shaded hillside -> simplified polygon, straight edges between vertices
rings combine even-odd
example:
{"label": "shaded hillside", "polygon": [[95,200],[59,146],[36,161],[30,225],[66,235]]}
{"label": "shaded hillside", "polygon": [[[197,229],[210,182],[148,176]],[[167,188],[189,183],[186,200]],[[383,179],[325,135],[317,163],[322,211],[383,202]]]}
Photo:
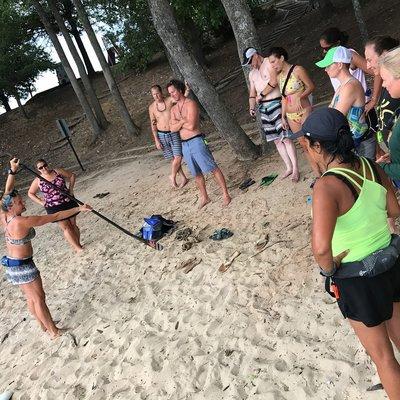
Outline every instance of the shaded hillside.
{"label": "shaded hillside", "polygon": [[[139,137],[128,137],[112,102],[101,74],[97,74],[94,82],[107,118],[112,122],[110,126],[101,138],[94,144],[87,122],[82,116],[82,112],[70,85],[56,88],[36,96],[27,103],[26,108],[30,116],[30,120],[23,120],[17,109],[0,116],[1,151],[11,152],[30,162],[39,157],[49,158],[54,164],[68,166],[76,165],[72,155],[65,147],[58,148],[59,134],[55,125],[55,118],[64,118],[70,123],[76,123],[72,130],[74,143],[83,160],[87,162],[113,155],[139,147],[141,151],[151,147],[151,138],[147,113],[147,108],[150,101],[149,87],[157,82],[163,86],[172,76],[168,65],[164,59],[156,61],[147,71],[140,75],[133,73],[119,78],[122,93],[135,121],[143,130]],[[277,5],[281,12],[276,13],[273,21],[267,22],[259,27],[261,42],[269,46],[272,37],[274,44],[287,48],[292,62],[304,65],[310,72],[317,86],[315,97],[316,102],[330,98],[332,91],[325,73],[317,69],[313,64],[321,55],[318,43],[319,34],[329,26],[336,25],[350,33],[350,45],[359,51],[363,51],[358,30],[351,7],[343,8],[328,20],[323,20],[317,10],[308,9],[304,16],[305,2],[284,2]],[[208,55],[208,73],[215,84],[232,75],[236,76],[225,85],[221,85],[221,96],[229,105],[233,113],[242,124],[251,122],[247,112],[247,90],[241,73],[235,73],[239,65],[235,43],[233,39],[222,44],[219,48]],[[399,36],[398,28],[400,16],[395,13],[396,0],[368,2],[364,9],[364,14],[371,35],[378,33]],[[213,130],[210,122],[204,122],[203,130],[209,132]],[[297,14],[300,18],[292,25],[288,24]],[[385,25],[383,29],[379,16],[385,15]]]}

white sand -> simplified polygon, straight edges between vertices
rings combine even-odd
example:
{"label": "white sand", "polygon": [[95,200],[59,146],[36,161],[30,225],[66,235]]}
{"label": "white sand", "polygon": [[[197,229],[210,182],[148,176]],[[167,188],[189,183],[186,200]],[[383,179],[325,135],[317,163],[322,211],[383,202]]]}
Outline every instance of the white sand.
{"label": "white sand", "polygon": [[[49,307],[60,326],[69,328],[70,334],[51,342],[29,315],[21,293],[2,278],[0,285],[0,355],[0,391],[15,390],[14,399],[26,400],[119,399],[248,399],[255,400],[284,399],[384,399],[383,391],[367,393],[365,388],[380,381],[373,366],[334,302],[323,290],[323,281],[316,269],[310,250],[310,208],[306,203],[311,175],[303,159],[301,170],[307,179],[297,184],[279,178],[269,187],[260,188],[258,184],[262,176],[284,170],[277,156],[245,165],[236,161],[228,147],[220,144],[214,154],[226,175],[233,197],[231,205],[225,209],[221,208],[222,199],[211,177],[207,180],[213,202],[201,211],[196,211],[197,193],[193,179],[183,190],[171,190],[168,185],[169,165],[156,152],[78,179],[76,195],[134,232],[141,226],[143,216],[160,213],[179,222],[179,227],[193,228],[201,241],[187,251],[182,251],[182,242],[175,240],[175,233],[162,240],[165,250],[158,252],[142,245],[90,214],[77,217],[86,249],[82,256],[72,255],[56,224],[39,228],[34,244],[36,262],[42,274]],[[223,226],[235,232],[233,237],[220,243],[207,239],[213,230]],[[203,261],[187,274],[175,268],[192,256]],[[236,251],[242,252],[223,275],[217,268]],[[269,234],[268,248],[256,256],[254,243]],[[258,182],[243,193],[236,187],[249,175]],[[102,199],[92,199],[95,194],[108,191],[112,194]],[[28,200],[29,213],[43,212]]]}

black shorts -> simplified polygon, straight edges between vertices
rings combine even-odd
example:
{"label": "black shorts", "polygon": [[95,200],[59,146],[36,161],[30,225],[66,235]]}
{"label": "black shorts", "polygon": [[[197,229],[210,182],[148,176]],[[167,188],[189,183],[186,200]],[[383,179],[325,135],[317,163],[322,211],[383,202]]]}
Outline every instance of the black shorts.
{"label": "black shorts", "polygon": [[400,257],[393,268],[386,272],[374,277],[360,277],[344,279],[335,278],[334,280],[339,290],[339,294],[338,305],[344,317],[357,321],[362,322],[368,327],[376,326],[387,320],[391,319],[393,312],[393,302],[400,302]]}
{"label": "black shorts", "polygon": [[[71,200],[71,201],[66,202],[52,207],[45,207],[47,214],[53,214],[62,211],[69,210],[71,209],[79,206],[77,202]],[[75,214],[67,218],[61,219],[55,222],[66,220],[75,216],[80,213],[78,212]]]}

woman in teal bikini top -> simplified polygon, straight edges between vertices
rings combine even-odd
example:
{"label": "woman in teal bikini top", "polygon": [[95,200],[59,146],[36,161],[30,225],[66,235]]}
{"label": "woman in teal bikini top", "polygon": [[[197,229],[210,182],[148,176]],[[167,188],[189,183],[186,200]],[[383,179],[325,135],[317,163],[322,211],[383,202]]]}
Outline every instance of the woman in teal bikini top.
{"label": "woman in teal bikini top", "polygon": [[32,226],[29,230],[28,234],[24,237],[20,239],[11,238],[7,229],[7,225],[17,216],[13,216],[10,220],[6,221],[5,233],[6,232],[5,238],[6,242],[12,245],[24,245],[31,242],[32,239],[36,237],[36,232],[34,228]]}

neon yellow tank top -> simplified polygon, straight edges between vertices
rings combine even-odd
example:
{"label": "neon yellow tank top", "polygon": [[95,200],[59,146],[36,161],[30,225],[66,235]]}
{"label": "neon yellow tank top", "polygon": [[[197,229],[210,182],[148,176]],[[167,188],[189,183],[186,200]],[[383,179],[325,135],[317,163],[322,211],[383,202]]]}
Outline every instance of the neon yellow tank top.
{"label": "neon yellow tank top", "polygon": [[[348,255],[343,260],[343,262],[359,261],[372,253],[389,245],[391,240],[391,236],[387,220],[386,198],[387,190],[375,180],[375,173],[367,160],[362,157],[361,158],[363,176],[351,170],[343,168],[333,168],[327,171],[343,176],[347,179],[356,187],[360,189],[359,196],[350,210],[337,219],[332,240],[332,251],[334,256],[346,250],[350,250]],[[366,165],[368,166],[373,180],[366,179]],[[362,186],[352,178],[357,177],[363,182]]]}

